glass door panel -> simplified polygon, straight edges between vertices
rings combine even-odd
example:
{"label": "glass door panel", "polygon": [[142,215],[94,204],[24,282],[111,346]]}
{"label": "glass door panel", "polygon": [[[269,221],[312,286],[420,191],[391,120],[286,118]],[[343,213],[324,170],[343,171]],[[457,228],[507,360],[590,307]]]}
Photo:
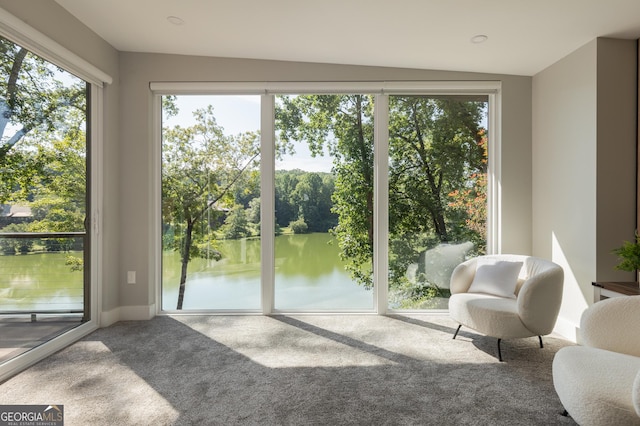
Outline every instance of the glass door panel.
{"label": "glass door panel", "polygon": [[275,239],[275,283],[274,304],[275,310],[369,311],[373,309],[372,259],[373,247],[373,97],[364,95],[283,95],[276,97],[277,152],[275,178],[275,215],[277,235]]}
{"label": "glass door panel", "polygon": [[87,102],[90,87],[88,83],[16,44],[0,37],[1,52],[0,73],[0,323],[5,341],[0,351],[0,363],[91,319],[89,299],[89,236],[87,229],[89,211]]}
{"label": "glass door panel", "polygon": [[260,295],[260,173],[259,169],[260,125],[260,96],[164,96],[162,100],[163,119],[162,134],[162,310],[259,310],[261,306]]}
{"label": "glass door panel", "polygon": [[448,309],[449,280],[454,267],[470,256],[484,254],[486,249],[487,193],[487,97],[425,96],[389,96],[389,309]]}

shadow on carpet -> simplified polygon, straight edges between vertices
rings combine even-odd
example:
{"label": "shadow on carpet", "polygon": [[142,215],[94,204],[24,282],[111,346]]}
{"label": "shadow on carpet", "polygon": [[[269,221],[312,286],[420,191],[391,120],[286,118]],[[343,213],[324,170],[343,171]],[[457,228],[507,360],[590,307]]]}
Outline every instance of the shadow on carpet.
{"label": "shadow on carpet", "polygon": [[246,316],[165,316],[139,322],[122,322],[97,331],[0,385],[0,404],[64,404],[65,425],[147,425],[448,425],[536,425],[575,424],[571,419],[560,415],[563,409],[552,385],[551,364],[557,350],[571,343],[553,336],[544,337],[545,349],[539,349],[537,338],[503,341],[503,363],[495,359],[496,340],[463,329],[454,341],[452,337],[457,325],[446,316],[417,314],[398,316],[352,315]]}

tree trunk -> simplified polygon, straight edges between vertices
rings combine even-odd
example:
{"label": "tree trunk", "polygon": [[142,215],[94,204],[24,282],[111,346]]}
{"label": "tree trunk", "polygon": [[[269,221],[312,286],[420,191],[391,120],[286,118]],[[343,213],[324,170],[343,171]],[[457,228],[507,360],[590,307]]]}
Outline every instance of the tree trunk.
{"label": "tree trunk", "polygon": [[440,242],[445,243],[449,242],[449,239],[447,230],[444,216],[442,207],[438,206],[433,218],[436,232],[439,238]]}
{"label": "tree trunk", "polygon": [[192,237],[194,222],[188,220],[185,232],[184,245],[182,253],[181,266],[181,274],[179,288],[179,292],[177,306],[176,310],[182,310],[185,290],[190,251],[192,243]]}

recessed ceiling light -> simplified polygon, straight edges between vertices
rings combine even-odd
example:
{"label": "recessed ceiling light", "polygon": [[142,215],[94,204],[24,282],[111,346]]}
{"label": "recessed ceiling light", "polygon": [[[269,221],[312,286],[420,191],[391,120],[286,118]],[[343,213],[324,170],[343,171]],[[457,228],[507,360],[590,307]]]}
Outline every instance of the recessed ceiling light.
{"label": "recessed ceiling light", "polygon": [[166,18],[169,23],[176,25],[182,25],[184,24],[184,20],[179,17],[175,16],[169,16]]}
{"label": "recessed ceiling light", "polygon": [[475,44],[483,43],[483,42],[487,41],[488,37],[487,35],[479,34],[480,35],[476,35],[471,38],[471,42]]}

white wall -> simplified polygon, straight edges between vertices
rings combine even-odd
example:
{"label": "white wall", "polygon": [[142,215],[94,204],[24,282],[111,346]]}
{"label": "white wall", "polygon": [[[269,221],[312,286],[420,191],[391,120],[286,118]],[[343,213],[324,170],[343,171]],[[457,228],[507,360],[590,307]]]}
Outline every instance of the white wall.
{"label": "white wall", "polygon": [[596,39],[533,77],[532,98],[533,109],[532,152],[533,181],[532,190],[533,212],[533,253],[538,256],[551,259],[565,267],[565,282],[563,300],[556,331],[568,338],[575,339],[581,313],[593,300],[592,282],[599,280],[629,280],[629,274],[613,270],[616,260],[610,251],[626,239],[633,238],[635,223],[635,42],[609,39]]}

